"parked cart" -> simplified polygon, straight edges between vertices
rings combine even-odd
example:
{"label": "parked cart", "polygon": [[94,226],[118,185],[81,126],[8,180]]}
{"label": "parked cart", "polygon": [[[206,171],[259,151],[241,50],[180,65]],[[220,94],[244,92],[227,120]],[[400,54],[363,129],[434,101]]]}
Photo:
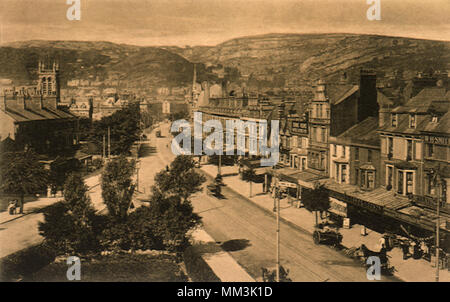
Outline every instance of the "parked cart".
{"label": "parked cart", "polygon": [[326,226],[318,225],[313,233],[313,239],[315,244],[324,244],[336,246],[340,245],[342,241],[343,237],[342,235],[337,229]]}

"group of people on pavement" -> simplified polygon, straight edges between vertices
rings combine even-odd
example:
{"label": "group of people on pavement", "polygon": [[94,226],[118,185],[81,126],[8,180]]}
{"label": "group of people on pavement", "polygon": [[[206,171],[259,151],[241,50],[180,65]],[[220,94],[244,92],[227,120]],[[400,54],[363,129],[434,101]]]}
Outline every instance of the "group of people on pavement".
{"label": "group of people on pavement", "polygon": [[[11,215],[18,214],[22,214],[23,212],[23,207],[17,199],[14,199],[10,201],[8,205],[8,209],[7,209],[9,214]],[[19,209],[19,213],[17,213],[18,211]]]}

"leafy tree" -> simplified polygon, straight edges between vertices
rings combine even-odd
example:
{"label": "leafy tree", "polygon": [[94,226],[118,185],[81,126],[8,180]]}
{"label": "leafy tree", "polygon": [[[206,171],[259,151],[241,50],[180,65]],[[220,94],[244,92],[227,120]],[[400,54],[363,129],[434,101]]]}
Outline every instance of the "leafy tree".
{"label": "leafy tree", "polygon": [[171,163],[169,168],[161,171],[155,176],[155,185],[153,188],[154,195],[171,196],[179,196],[182,201],[187,201],[191,195],[202,190],[201,185],[206,181],[205,177],[195,170],[195,162],[190,156],[180,155],[175,158],[175,160]]}
{"label": "leafy tree", "polygon": [[132,181],[132,175],[134,174],[135,164],[134,160],[128,161],[124,155],[109,162],[106,166],[102,174],[101,180],[102,194],[105,203],[112,218],[119,221],[124,221],[127,216],[132,200],[132,198],[135,188],[135,186]]}
{"label": "leafy tree", "polygon": [[318,222],[317,212],[325,212],[330,208],[330,204],[328,190],[322,185],[321,185],[314,189],[302,188],[301,198],[302,202],[307,210],[311,212],[315,212],[316,226]]}
{"label": "leafy tree", "polygon": [[24,197],[27,194],[33,194],[46,188],[48,176],[48,172],[39,161],[37,155],[29,150],[24,152],[9,152],[1,154],[0,167],[0,183],[2,191],[8,193],[16,194],[20,196],[20,213],[23,213]]}
{"label": "leafy tree", "polygon": [[50,166],[49,179],[48,179],[53,191],[57,191],[58,189],[62,189],[68,177],[71,173],[76,172],[80,170],[81,166],[80,162],[76,158],[68,159],[58,156],[51,164]]}
{"label": "leafy tree", "polygon": [[188,232],[198,226],[201,222],[201,217],[194,212],[191,203],[175,195],[167,196],[157,194],[152,196],[149,208],[141,207],[140,211],[144,212],[149,219],[145,219],[151,223],[150,229],[153,236],[152,240],[160,246],[171,251],[181,251],[188,245]]}
{"label": "leafy tree", "polygon": [[110,129],[111,149],[111,154],[116,155],[124,154],[125,155],[130,153],[130,149],[134,142],[138,140],[141,133],[140,124],[140,109],[138,103],[132,103],[122,109],[115,112],[110,116],[103,117],[100,121],[93,122],[93,125],[89,137],[89,141],[93,143],[97,146],[97,150],[102,150],[103,139],[103,135],[107,135],[108,129]]}
{"label": "leafy tree", "polygon": [[79,174],[72,173],[68,178],[64,186],[64,200],[51,206],[44,211],[44,222],[40,222],[38,227],[40,235],[44,237],[47,244],[59,253],[78,253],[83,254],[98,251],[100,247],[98,237],[104,227],[105,223],[101,216],[97,215],[92,205],[88,192],[88,188]]}
{"label": "leafy tree", "polygon": [[250,189],[249,197],[252,197],[252,183],[256,175],[254,168],[250,167],[250,168],[244,170],[242,176],[243,180],[249,183]]}

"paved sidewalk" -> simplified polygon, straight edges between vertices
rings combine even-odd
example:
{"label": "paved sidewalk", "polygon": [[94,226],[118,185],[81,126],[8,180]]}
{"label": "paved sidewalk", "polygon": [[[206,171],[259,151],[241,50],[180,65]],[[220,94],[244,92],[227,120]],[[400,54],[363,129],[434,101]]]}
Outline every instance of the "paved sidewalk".
{"label": "paved sidewalk", "polygon": [[[391,264],[395,267],[397,271],[395,275],[404,281],[415,282],[434,281],[435,272],[436,270],[431,263],[422,259],[416,260],[412,259],[404,260],[400,249],[396,248],[388,253]],[[264,210],[273,214],[274,201],[271,195],[262,193],[262,184],[252,183],[252,198],[249,197],[250,187],[249,183],[241,180],[239,176],[224,176],[224,183],[231,189],[235,191],[257,205]],[[297,203],[294,198],[290,204],[286,198],[280,201],[280,216],[282,220],[294,227],[312,234],[314,230],[315,219],[314,214],[303,208],[298,208]],[[383,235],[367,228],[368,236],[361,236],[360,233],[361,226],[355,224],[349,229],[339,229],[343,237],[342,245],[348,248],[361,246],[361,244],[365,244],[369,249],[379,251],[378,241]],[[214,177],[217,173],[217,166],[205,165],[200,168],[209,175]],[[450,282],[450,272],[447,270],[440,270],[440,281]],[[238,172],[238,167],[226,167],[227,173]],[[221,172],[225,174],[223,167]]]}
{"label": "paved sidewalk", "polygon": [[[24,203],[24,214],[14,214],[12,215],[7,212],[9,211],[0,212],[0,225],[20,218],[27,215],[37,212],[37,211],[55,203],[62,200],[64,197],[42,197],[35,201]],[[85,179],[85,184],[91,189],[92,189],[99,185],[100,175],[95,175]]]}
{"label": "paved sidewalk", "polygon": [[[212,253],[205,253],[201,255],[204,260],[213,271],[218,278],[223,282],[255,282],[255,280],[235,261],[229,253],[218,247],[219,251],[216,251]],[[211,243],[215,244],[215,240],[207,233],[202,229],[197,229],[192,234],[194,241],[194,246],[196,243],[204,244]]]}

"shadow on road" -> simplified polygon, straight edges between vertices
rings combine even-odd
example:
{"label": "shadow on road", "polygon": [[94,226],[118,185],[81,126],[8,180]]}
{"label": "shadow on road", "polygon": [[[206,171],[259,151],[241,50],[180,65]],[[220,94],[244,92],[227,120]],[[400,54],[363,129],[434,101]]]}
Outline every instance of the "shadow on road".
{"label": "shadow on road", "polygon": [[251,246],[250,241],[246,239],[232,239],[234,240],[229,240],[221,244],[221,248],[226,251],[229,252],[237,251],[242,250],[250,246]]}
{"label": "shadow on road", "polygon": [[157,153],[157,151],[156,147],[151,146],[147,144],[143,144],[139,153],[140,158],[141,157],[145,157],[153,155]]}

